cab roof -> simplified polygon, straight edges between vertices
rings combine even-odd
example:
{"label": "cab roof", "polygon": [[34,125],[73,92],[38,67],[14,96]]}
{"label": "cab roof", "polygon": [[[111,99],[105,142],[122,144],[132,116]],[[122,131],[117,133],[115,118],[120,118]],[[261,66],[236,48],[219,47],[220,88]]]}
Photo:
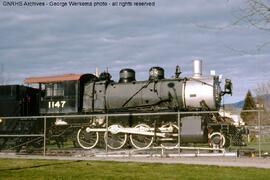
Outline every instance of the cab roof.
{"label": "cab roof", "polygon": [[62,75],[46,76],[34,77],[30,77],[25,79],[24,82],[24,83],[28,84],[41,83],[45,83],[58,82],[67,81],[80,80],[80,79],[83,74],[64,74]]}

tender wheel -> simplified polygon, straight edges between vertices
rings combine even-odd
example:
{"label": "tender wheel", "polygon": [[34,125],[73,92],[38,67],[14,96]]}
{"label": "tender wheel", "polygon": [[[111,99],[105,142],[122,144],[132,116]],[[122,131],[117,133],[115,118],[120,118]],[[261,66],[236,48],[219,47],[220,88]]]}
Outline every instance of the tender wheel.
{"label": "tender wheel", "polygon": [[108,134],[106,131],[104,134],[104,138],[105,142],[110,149],[118,149],[122,148],[125,144],[127,140],[127,134],[119,132],[120,129],[123,128],[121,125],[115,124],[108,127]]}
{"label": "tender wheel", "polygon": [[161,132],[167,133],[169,137],[161,138],[161,147],[168,148],[173,148],[178,147],[178,128],[179,130],[178,126],[172,123],[169,123],[164,125],[160,127]]}
{"label": "tender wheel", "polygon": [[96,146],[96,143],[97,145],[99,139],[99,135],[98,132],[94,132],[88,131],[91,129],[88,127],[84,127],[80,129],[79,128],[77,135],[77,141],[80,146],[81,147],[85,149],[91,149]]}
{"label": "tender wheel", "polygon": [[[143,135],[137,134],[131,134],[130,137],[130,141],[133,146],[138,149],[142,149],[150,147],[153,142],[154,138],[155,137]],[[148,125],[144,124],[139,124],[134,127],[137,130],[135,131],[142,132],[150,132],[150,127]]]}
{"label": "tender wheel", "polygon": [[211,134],[209,138],[210,140],[210,146],[214,148],[218,148],[216,147],[220,148],[224,147],[226,141],[224,135],[219,132],[215,132]]}

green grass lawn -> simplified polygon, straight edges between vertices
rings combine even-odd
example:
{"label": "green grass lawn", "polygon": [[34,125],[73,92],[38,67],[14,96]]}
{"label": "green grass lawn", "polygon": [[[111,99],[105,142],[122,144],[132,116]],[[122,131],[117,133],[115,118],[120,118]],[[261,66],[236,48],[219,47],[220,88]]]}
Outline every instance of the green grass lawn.
{"label": "green grass lawn", "polygon": [[231,167],[224,167],[200,165],[167,164],[149,163],[135,163],[129,162],[125,163],[117,162],[87,161],[39,160],[8,159],[7,159],[0,159],[0,179],[94,179],[148,179],[216,179],[241,179],[245,180],[250,179],[270,179],[270,170],[266,169]]}

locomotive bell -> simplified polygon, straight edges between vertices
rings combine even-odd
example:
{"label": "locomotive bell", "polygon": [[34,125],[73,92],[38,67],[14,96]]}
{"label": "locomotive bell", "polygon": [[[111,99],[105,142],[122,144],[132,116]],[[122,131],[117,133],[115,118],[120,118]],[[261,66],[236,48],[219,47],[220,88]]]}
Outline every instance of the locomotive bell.
{"label": "locomotive bell", "polygon": [[126,69],[122,69],[120,72],[120,76],[119,83],[126,83],[134,81],[136,81],[135,76],[135,71],[132,69],[128,69],[128,68]]}
{"label": "locomotive bell", "polygon": [[160,67],[152,67],[151,69],[150,67],[149,74],[149,80],[159,80],[164,79],[164,69]]}

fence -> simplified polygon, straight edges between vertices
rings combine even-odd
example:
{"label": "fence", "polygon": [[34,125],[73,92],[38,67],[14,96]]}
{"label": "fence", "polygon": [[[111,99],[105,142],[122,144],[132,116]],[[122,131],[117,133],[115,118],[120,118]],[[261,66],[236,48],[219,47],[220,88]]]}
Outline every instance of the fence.
{"label": "fence", "polygon": [[130,155],[135,154],[151,154],[160,153],[163,155],[167,152],[178,155],[184,154],[189,150],[193,150],[198,155],[207,152],[221,152],[224,156],[224,152],[253,151],[260,157],[270,152],[270,125],[261,125],[261,110],[250,110],[241,112],[257,114],[254,118],[256,124],[248,126],[250,134],[242,136],[248,146],[239,146],[242,144],[233,144],[225,150],[222,146],[224,145],[222,141],[232,141],[235,136],[230,136],[231,139],[225,138],[221,140],[223,137],[217,133],[211,136],[213,143],[211,148],[205,138],[209,139],[209,134],[202,132],[206,130],[205,123],[205,118],[209,120],[209,117],[219,122],[208,122],[213,130],[217,128],[221,131],[230,133],[228,129],[228,122],[223,122],[227,117],[218,121],[216,115],[221,113],[216,111],[186,112],[168,112],[146,113],[97,114],[83,115],[47,116],[19,117],[9,117],[1,118],[0,122],[0,143],[1,151],[16,150],[21,152],[24,148],[41,149],[44,156],[57,149],[70,150],[77,150],[82,155],[91,155],[126,154]]}

